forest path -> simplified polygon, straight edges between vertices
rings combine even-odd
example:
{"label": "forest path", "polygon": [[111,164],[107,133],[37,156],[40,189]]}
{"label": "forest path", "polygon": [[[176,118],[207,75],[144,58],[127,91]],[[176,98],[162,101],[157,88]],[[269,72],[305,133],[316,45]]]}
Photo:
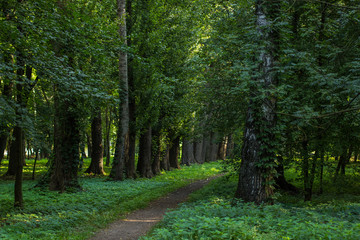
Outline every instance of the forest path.
{"label": "forest path", "polygon": [[173,192],[161,198],[150,203],[150,205],[146,208],[137,210],[127,215],[124,219],[118,220],[109,225],[107,228],[100,231],[94,236],[89,240],[135,240],[144,235],[156,224],[161,220],[166,212],[177,207],[178,204],[186,201],[189,195],[193,192],[202,188],[212,180],[220,176],[220,175],[203,180],[200,180],[192,183]]}

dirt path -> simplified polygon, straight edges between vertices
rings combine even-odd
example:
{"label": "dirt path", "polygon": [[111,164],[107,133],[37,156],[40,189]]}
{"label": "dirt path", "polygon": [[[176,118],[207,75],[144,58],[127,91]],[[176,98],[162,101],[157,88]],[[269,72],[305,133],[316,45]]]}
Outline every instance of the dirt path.
{"label": "dirt path", "polygon": [[125,219],[119,220],[110,224],[108,228],[100,231],[93,237],[89,240],[134,240],[144,235],[157,223],[162,219],[165,212],[169,209],[175,208],[178,204],[187,200],[189,194],[201,188],[212,180],[217,177],[214,177],[194,182],[189,185],[179,189],[171,193],[166,196],[154,201],[146,208],[137,210],[129,214]]}

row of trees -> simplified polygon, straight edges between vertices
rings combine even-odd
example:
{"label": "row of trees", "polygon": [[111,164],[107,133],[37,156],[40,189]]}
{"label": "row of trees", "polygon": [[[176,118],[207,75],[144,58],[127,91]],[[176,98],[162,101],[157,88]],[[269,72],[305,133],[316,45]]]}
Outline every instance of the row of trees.
{"label": "row of trees", "polygon": [[[15,206],[22,206],[22,169],[26,149],[51,157],[49,171],[42,181],[52,190],[63,191],[80,188],[77,178],[78,169],[85,154],[86,140],[92,165],[85,172],[95,174],[103,174],[103,151],[106,157],[106,164],[110,163],[110,145],[115,149],[110,178],[116,180],[127,178],[150,177],[160,173],[160,169],[168,170],[179,167],[180,146],[183,141],[183,164],[215,160],[217,155],[224,155],[224,141],[212,132],[205,122],[196,123],[195,113],[200,106],[195,103],[197,89],[204,85],[196,80],[194,59],[199,43],[199,37],[205,35],[201,25],[207,12],[200,11],[206,2],[199,0],[199,5],[189,8],[191,1],[92,1],[14,1],[1,2],[1,43],[2,62],[1,81],[1,160],[7,144],[10,155],[7,175],[16,175]],[[215,143],[218,138],[222,141],[221,148]],[[138,152],[137,166],[134,155]],[[199,112],[197,118],[205,115]]]}
{"label": "row of trees", "polygon": [[70,188],[80,188],[77,178],[80,155],[84,155],[86,140],[92,160],[88,173],[103,174],[103,150],[106,157],[106,164],[110,163],[110,145],[115,149],[110,177],[115,180],[156,175],[162,169],[179,168],[178,158],[181,144],[184,164],[208,161],[224,157],[234,143],[241,160],[239,185],[236,195],[247,201],[262,202],[272,198],[274,181],[279,181],[282,165],[299,164],[304,182],[305,200],[310,200],[315,177],[321,178],[329,156],[338,157],[338,167],[333,170],[334,178],[345,174],[345,167],[351,157],[358,157],[360,145],[359,90],[360,61],[359,56],[359,10],[355,0],[311,1],[294,0],[282,1],[189,0],[183,1],[173,0],[51,1],[11,0],[1,3],[1,63],[0,160],[8,144],[10,155],[8,174],[16,175],[16,192],[15,205],[22,206],[21,187],[21,176],[25,148],[51,155],[51,166],[46,179],[50,189],[64,191]]}

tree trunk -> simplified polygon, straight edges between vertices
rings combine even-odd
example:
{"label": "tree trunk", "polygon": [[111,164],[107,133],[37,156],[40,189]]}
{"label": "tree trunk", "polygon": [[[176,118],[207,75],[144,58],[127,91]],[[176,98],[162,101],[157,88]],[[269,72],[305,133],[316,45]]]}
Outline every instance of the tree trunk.
{"label": "tree trunk", "polygon": [[106,107],[105,122],[105,133],[104,150],[104,155],[106,158],[106,166],[110,166],[111,157],[110,150],[110,137],[111,119],[110,114],[111,114],[108,106]]}
{"label": "tree trunk", "polygon": [[215,133],[211,133],[210,143],[210,147],[211,151],[210,154],[210,161],[213,162],[211,161],[215,161],[219,158],[217,158],[219,149],[219,143],[217,143],[217,134]]}
{"label": "tree trunk", "polygon": [[303,167],[303,171],[304,177],[303,175],[304,189],[304,201],[311,201],[312,197],[312,192],[310,176],[309,171],[309,165],[310,167],[309,161],[308,142],[307,140],[303,140],[302,145],[302,149]]}
{"label": "tree trunk", "polygon": [[33,167],[32,180],[35,180],[36,164],[39,156],[39,150],[38,149],[34,150],[36,151],[35,154],[34,164]]}
{"label": "tree trunk", "polygon": [[151,148],[152,162],[152,171],[154,175],[156,175],[160,174],[160,168],[161,150],[161,141],[161,137],[159,129],[154,129],[152,133],[152,144]]}
{"label": "tree trunk", "polygon": [[91,126],[92,148],[91,161],[90,165],[86,171],[84,172],[89,174],[91,173],[95,175],[103,175],[105,174],[103,166],[103,155],[102,134],[102,119],[101,112],[99,109],[98,111],[93,118]]}
{"label": "tree trunk", "polygon": [[165,149],[161,151],[161,156],[162,160],[161,161],[160,166],[162,170],[169,171],[170,169],[169,156],[169,152],[170,148],[169,144],[167,144]]}
{"label": "tree trunk", "polygon": [[194,163],[195,163],[194,150],[194,143],[184,138],[183,140],[182,151],[181,164],[189,166]]}
{"label": "tree trunk", "polygon": [[200,164],[204,163],[205,161],[205,153],[203,148],[204,144],[203,137],[202,140],[199,142],[195,142],[194,145],[195,143],[194,149],[195,161]]}
{"label": "tree trunk", "polygon": [[170,168],[179,169],[180,169],[179,161],[178,161],[180,146],[180,137],[178,136],[174,138],[171,144],[171,146],[169,152],[169,158]]}
{"label": "tree trunk", "polygon": [[140,134],[139,145],[139,155],[137,169],[141,177],[148,178],[154,177],[153,176],[153,175],[151,167],[151,155],[152,135],[152,131],[151,127],[148,127],[145,131]]}
{"label": "tree trunk", "polygon": [[226,153],[227,145],[228,137],[224,137],[221,142],[218,146],[217,159],[224,160],[226,159]]}
{"label": "tree trunk", "polygon": [[68,97],[61,99],[61,94],[63,90],[55,86],[54,109],[55,107],[54,126],[54,154],[53,167],[50,176],[49,190],[51,190],[63,192],[68,190],[72,191],[80,189],[80,185],[77,177],[79,162],[79,153],[80,135],[78,114],[76,110],[76,100]]}
{"label": "tree trunk", "polygon": [[204,157],[204,162],[210,162],[211,160],[211,151],[212,153],[211,146],[211,135],[204,135],[203,141],[203,145],[202,149],[203,147]]}
{"label": "tree trunk", "polygon": [[226,154],[226,158],[233,158],[234,144],[233,137],[231,133],[230,135],[228,135],[227,143]]}
{"label": "tree trunk", "polygon": [[135,163],[136,143],[136,137],[135,120],[136,122],[135,113],[135,102],[132,101],[129,106],[129,113],[130,123],[131,123],[129,127],[129,142],[128,157],[126,163],[126,169],[127,177],[131,179],[135,179],[136,177]]}
{"label": "tree trunk", "polygon": [[[319,186],[320,184],[319,189],[319,194],[322,194],[323,192],[323,177],[324,161],[324,151],[321,152],[320,161],[320,167]],[[328,155],[326,161],[328,162]]]}
{"label": "tree trunk", "polygon": [[15,185],[14,194],[15,198],[14,205],[16,207],[23,207],[22,181],[23,163],[23,161],[25,148],[24,143],[24,135],[23,131],[19,126],[15,126],[14,129],[13,135],[14,139],[14,146],[12,149],[12,157],[15,161],[16,170],[15,171]]}
{"label": "tree trunk", "polygon": [[276,74],[273,73],[277,52],[277,32],[272,29],[268,18],[272,20],[277,18],[279,9],[278,2],[258,0],[256,2],[256,10],[257,20],[256,22],[258,34],[262,41],[268,42],[259,53],[259,72],[258,76],[254,77],[254,81],[251,86],[251,94],[246,119],[242,152],[242,160],[240,168],[238,186],[235,197],[240,198],[247,202],[254,202],[258,204],[269,201],[273,194],[272,185],[271,187],[276,156],[274,146],[275,137],[273,132],[276,122],[276,100],[268,91],[276,87],[277,83]]}
{"label": "tree trunk", "polygon": [[[123,174],[124,166],[126,159],[126,153],[128,150],[126,147],[128,143],[129,119],[129,107],[128,74],[127,52],[121,51],[119,55],[119,94],[120,98],[119,115],[116,146],[112,169],[111,172],[110,177],[115,180],[123,180]],[[127,45],[126,18],[126,0],[117,0],[117,16],[120,23],[119,28],[119,37],[121,42]]]}
{"label": "tree trunk", "polygon": [[[136,177],[135,161],[136,145],[136,110],[135,87],[135,83],[133,70],[132,66],[134,61],[130,55],[128,66],[128,74],[129,96],[129,122],[130,120],[129,129],[129,144],[128,157],[126,163],[126,169],[127,177],[131,179],[135,179]],[[129,35],[131,35],[133,26],[132,5],[132,0],[127,0],[127,14],[128,12],[127,20],[129,24],[127,24],[127,30]],[[128,40],[128,46],[132,46],[131,37]]]}

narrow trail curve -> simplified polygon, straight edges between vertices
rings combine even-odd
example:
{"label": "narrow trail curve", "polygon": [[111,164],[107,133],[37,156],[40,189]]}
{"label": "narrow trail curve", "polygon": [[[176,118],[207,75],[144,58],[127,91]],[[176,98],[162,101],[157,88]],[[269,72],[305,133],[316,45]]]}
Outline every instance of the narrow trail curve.
{"label": "narrow trail curve", "polygon": [[137,210],[127,215],[125,219],[118,220],[109,225],[108,228],[104,229],[100,231],[94,236],[89,240],[134,240],[144,235],[156,224],[161,220],[166,212],[176,207],[180,203],[185,202],[191,193],[202,188],[212,180],[220,176],[222,176],[218,175],[207,179],[194,182],[171,193],[166,196],[152,202],[146,208]]}

